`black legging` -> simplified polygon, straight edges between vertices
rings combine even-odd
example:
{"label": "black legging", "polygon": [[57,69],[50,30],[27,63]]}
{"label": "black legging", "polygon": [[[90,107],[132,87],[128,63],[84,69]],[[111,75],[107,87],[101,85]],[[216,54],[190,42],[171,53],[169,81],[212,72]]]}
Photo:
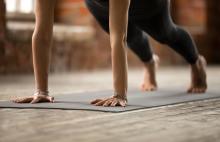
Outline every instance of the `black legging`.
{"label": "black legging", "polygon": [[[147,62],[152,59],[152,53],[146,33],[148,34],[156,40],[160,42],[168,45],[174,50],[182,56],[183,56],[186,61],[191,64],[195,63],[198,57],[198,52],[194,43],[190,35],[184,30],[178,26],[174,24],[171,18],[170,11],[170,0],[131,0],[129,12],[128,33],[127,38],[127,42],[128,46],[132,49],[143,62]],[[102,27],[106,32],[109,32],[109,4],[108,0],[85,0],[88,8]]]}

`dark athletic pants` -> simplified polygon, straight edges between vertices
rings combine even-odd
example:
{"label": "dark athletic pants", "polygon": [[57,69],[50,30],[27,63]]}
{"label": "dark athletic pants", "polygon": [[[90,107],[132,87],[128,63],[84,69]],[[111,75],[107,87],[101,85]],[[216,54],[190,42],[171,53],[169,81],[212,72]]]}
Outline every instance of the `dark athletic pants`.
{"label": "dark athletic pants", "polygon": [[[174,24],[171,18],[170,13],[170,0],[131,0],[129,12],[128,33],[127,37],[127,41],[128,47],[144,62],[149,62],[152,58],[152,51],[150,47],[148,39],[147,34],[159,42],[165,44],[169,45],[172,49],[181,55],[188,63],[193,64],[195,63],[198,57],[198,52],[192,39],[190,35],[184,30],[178,26]],[[102,27],[105,31],[109,33],[109,4],[108,0],[86,0],[86,5],[98,22]]]}

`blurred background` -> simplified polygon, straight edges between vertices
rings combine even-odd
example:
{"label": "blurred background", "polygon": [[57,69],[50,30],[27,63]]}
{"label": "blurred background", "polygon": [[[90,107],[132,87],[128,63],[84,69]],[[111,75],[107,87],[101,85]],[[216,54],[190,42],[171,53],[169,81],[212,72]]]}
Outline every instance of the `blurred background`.
{"label": "blurred background", "polygon": [[[88,71],[100,69],[109,69],[111,66],[110,62],[111,62],[109,38],[99,26],[86,7],[83,0],[58,0],[55,11],[55,23],[52,53],[50,72],[65,72],[85,70]],[[33,71],[32,64],[31,39],[34,28],[34,15],[33,11],[34,7],[34,0],[0,0],[0,74],[32,73]],[[200,52],[205,56],[210,65],[216,65],[220,64],[220,17],[220,0],[171,0],[172,8],[171,6],[174,22],[186,28],[193,36]],[[186,62],[170,49],[162,45],[151,39],[151,43],[154,47],[154,51],[160,56],[162,66],[176,65],[182,65]],[[134,54],[129,51],[128,52],[129,67],[139,67],[141,63]]]}
{"label": "blurred background", "polygon": [[[42,110],[26,109],[0,109],[0,142],[33,142],[46,141],[51,142],[83,141],[108,142],[114,140],[126,142],[133,141],[140,141],[187,142],[191,141],[214,142],[218,142],[220,137],[220,99],[215,100],[186,103],[178,105],[160,107],[144,110],[139,110],[126,113],[107,113],[91,111],[67,110],[50,110],[46,109]],[[49,85],[50,95],[55,96],[83,92],[87,92],[85,95],[92,91],[108,90],[112,90],[112,84],[111,61],[109,37],[100,27],[92,16],[88,11],[83,0],[57,0],[57,4],[55,10],[55,18],[53,44],[50,70]],[[28,96],[32,95],[36,86],[34,80],[33,73],[31,43],[32,35],[34,28],[34,0],[0,0],[0,101],[7,100],[16,96]],[[171,0],[172,7],[171,8],[174,21],[188,30],[194,38],[199,50],[207,59],[209,66],[207,70],[208,76],[209,93],[220,93],[220,25],[220,0]],[[155,52],[160,56],[162,68],[159,68],[157,76],[159,89],[174,92],[178,90],[180,95],[189,87],[190,77],[189,69],[185,61],[178,55],[164,45],[161,45],[152,39],[150,40]],[[128,89],[132,88],[136,89],[139,88],[143,78],[141,63],[135,55],[128,49],[129,71]],[[171,99],[169,94],[165,93],[168,98]]]}

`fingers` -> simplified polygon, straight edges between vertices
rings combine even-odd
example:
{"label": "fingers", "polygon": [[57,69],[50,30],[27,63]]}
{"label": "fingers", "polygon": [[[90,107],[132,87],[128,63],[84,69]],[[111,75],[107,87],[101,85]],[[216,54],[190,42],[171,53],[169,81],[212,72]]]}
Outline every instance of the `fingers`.
{"label": "fingers", "polygon": [[96,99],[90,102],[91,104],[95,104],[103,99]]}
{"label": "fingers", "polygon": [[31,100],[31,104],[33,104],[37,103],[41,100],[40,96],[34,96],[32,102]]}
{"label": "fingers", "polygon": [[105,107],[109,106],[110,104],[111,106],[112,100],[113,99],[108,99],[108,101],[107,99],[103,105]]}
{"label": "fingers", "polygon": [[111,104],[112,107],[114,107],[120,102],[116,99],[114,99]]}
{"label": "fingers", "polygon": [[12,99],[11,101],[15,103],[29,103],[33,100],[33,96],[30,96],[26,97],[21,97]]}
{"label": "fingers", "polygon": [[91,104],[95,105],[96,106],[112,107],[120,106],[125,107],[126,105],[126,100],[124,100],[116,98],[110,98],[106,99],[102,100],[104,99],[97,99],[91,102]]}
{"label": "fingers", "polygon": [[95,106],[103,106],[104,104],[108,99],[104,99],[106,100],[102,100],[96,103]]}

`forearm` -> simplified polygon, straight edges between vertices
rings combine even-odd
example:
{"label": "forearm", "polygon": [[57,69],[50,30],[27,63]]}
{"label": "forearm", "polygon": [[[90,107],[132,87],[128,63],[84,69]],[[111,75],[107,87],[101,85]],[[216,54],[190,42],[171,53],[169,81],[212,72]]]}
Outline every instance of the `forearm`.
{"label": "forearm", "polygon": [[126,48],[125,50],[126,44],[127,31],[128,19],[128,12],[130,1],[131,0],[119,0],[121,1],[115,0],[110,0],[110,9],[109,22],[110,28],[110,38],[112,54],[112,59],[113,79],[113,83],[116,95],[120,96],[118,97],[126,98],[127,90],[127,61]]}
{"label": "forearm", "polygon": [[126,51],[125,51],[123,43],[119,43],[115,45],[118,47],[116,48],[112,48],[112,60],[113,78],[113,82],[115,93],[115,95],[119,96],[123,98],[126,98],[127,90],[127,62]]}
{"label": "forearm", "polygon": [[36,20],[36,24],[34,32],[32,39],[32,44],[33,62],[35,78],[36,85],[36,89],[43,91],[47,91],[48,89],[48,76],[49,68],[50,52],[52,36],[53,27],[54,13],[55,0],[45,0],[47,1],[41,0],[36,0],[35,14]]}
{"label": "forearm", "polygon": [[33,36],[32,45],[33,63],[35,79],[36,89],[38,89],[42,91],[47,91],[48,89],[48,77],[49,67],[50,49],[50,40],[46,41],[40,37],[40,33],[39,35],[35,35]]}

